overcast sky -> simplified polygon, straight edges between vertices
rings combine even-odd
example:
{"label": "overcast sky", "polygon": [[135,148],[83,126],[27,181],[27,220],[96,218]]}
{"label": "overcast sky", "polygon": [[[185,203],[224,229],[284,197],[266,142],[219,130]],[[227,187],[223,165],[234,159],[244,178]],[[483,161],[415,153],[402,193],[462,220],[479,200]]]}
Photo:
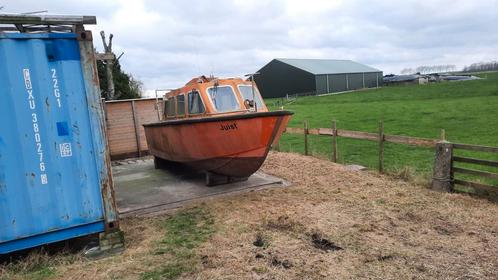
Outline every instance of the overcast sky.
{"label": "overcast sky", "polygon": [[200,1],[94,0],[48,0],[40,1],[0,0],[1,12],[24,12],[47,10],[52,14],[95,15],[99,24],[87,27],[94,32],[94,43],[99,51],[103,48],[98,33],[101,29],[114,34],[114,49],[116,54],[125,53],[121,60],[124,70],[142,81],[148,93],[159,88],[178,88],[191,78],[203,74],[222,77],[239,76],[256,71],[274,58],[308,58],[351,59],[379,69],[386,73],[398,73],[404,68],[440,64],[454,64],[459,68],[474,62],[498,60],[498,0],[369,1],[339,0],[322,1],[310,0],[277,0],[273,1],[245,0]]}

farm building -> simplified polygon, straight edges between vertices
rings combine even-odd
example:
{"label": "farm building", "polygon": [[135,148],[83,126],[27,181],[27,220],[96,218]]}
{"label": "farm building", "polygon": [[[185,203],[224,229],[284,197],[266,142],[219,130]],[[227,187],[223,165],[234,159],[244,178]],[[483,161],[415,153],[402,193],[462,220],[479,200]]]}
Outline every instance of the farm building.
{"label": "farm building", "polygon": [[426,84],[430,81],[430,77],[428,75],[412,74],[410,75],[386,75],[383,79],[384,85],[401,85],[420,84]]}
{"label": "farm building", "polygon": [[284,97],[288,95],[301,94],[322,94],[360,89],[363,88],[372,88],[381,86],[383,74],[380,70],[349,60],[315,59],[274,59],[256,72],[260,73],[254,77],[263,97],[267,98]]}

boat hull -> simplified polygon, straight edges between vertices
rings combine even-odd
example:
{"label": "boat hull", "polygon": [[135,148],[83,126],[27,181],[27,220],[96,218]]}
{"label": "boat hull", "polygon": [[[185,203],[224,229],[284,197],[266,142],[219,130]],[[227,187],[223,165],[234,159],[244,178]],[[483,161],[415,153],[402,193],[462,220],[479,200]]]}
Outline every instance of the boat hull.
{"label": "boat hull", "polygon": [[249,176],[258,170],[264,161],[272,144],[277,142],[287,125],[292,113],[287,111],[278,111],[274,112],[259,112],[202,118],[192,118],[181,120],[166,121],[144,125],[146,137],[150,154],[164,160],[185,164],[193,168],[224,176],[244,178]]}

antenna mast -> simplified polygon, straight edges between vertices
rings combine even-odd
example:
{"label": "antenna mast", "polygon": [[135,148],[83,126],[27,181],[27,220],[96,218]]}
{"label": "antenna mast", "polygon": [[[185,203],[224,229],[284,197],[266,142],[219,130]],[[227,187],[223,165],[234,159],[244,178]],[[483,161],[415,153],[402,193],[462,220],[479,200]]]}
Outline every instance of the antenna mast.
{"label": "antenna mast", "polygon": [[247,77],[248,75],[250,80],[251,80],[252,96],[252,101],[254,105],[255,110],[257,113],[258,107],[257,109],[257,104],[255,96],[255,87],[254,76],[260,74],[259,72],[255,72],[257,73],[248,74],[244,75]]}

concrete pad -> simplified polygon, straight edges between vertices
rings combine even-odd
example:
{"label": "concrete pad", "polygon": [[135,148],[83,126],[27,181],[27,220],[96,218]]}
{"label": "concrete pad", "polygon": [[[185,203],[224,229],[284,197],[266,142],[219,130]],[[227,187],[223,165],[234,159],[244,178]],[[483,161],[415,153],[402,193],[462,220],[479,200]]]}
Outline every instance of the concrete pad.
{"label": "concrete pad", "polygon": [[155,169],[154,164],[152,159],[122,163],[121,161],[113,166],[113,177],[117,204],[121,217],[132,216],[144,216],[159,212],[179,207],[188,202],[199,199],[232,193],[245,192],[272,186],[286,186],[289,184],[281,179],[264,173],[259,171],[254,174],[246,181],[210,187],[205,186],[205,174],[186,169],[171,170],[173,169]]}

